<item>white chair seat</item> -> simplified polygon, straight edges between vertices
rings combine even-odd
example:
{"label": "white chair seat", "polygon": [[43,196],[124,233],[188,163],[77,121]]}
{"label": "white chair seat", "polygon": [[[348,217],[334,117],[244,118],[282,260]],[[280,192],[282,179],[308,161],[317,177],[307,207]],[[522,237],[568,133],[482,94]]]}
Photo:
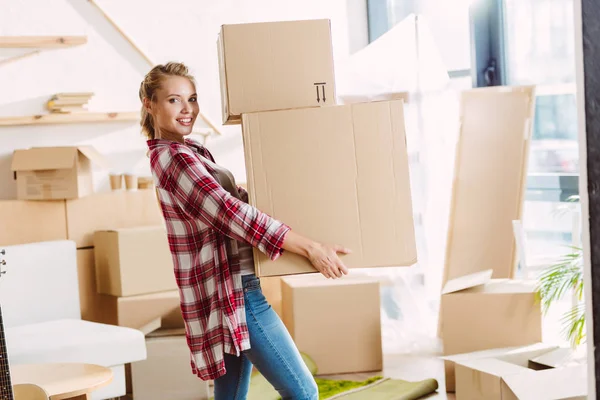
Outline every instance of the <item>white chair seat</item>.
{"label": "white chair seat", "polygon": [[52,321],[31,324],[7,328],[5,332],[10,364],[66,362],[87,363],[110,367],[146,359],[145,337],[141,331],[133,329],[72,319],[61,319]]}

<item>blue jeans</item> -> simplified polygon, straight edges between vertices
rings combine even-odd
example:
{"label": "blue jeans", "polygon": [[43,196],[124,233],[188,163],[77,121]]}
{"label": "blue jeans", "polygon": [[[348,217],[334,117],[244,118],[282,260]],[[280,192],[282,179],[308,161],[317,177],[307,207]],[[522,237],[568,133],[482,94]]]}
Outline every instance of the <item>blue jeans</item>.
{"label": "blue jeans", "polygon": [[226,374],[214,380],[214,400],[241,400],[246,399],[249,387],[252,365],[270,382],[284,400],[290,399],[297,400],[318,400],[318,389],[314,379],[304,362],[289,333],[279,317],[268,303],[261,290],[259,278],[253,275],[244,275],[242,279],[244,290],[245,308],[250,339],[251,349],[245,351],[238,357],[233,355],[225,354],[225,360]]}

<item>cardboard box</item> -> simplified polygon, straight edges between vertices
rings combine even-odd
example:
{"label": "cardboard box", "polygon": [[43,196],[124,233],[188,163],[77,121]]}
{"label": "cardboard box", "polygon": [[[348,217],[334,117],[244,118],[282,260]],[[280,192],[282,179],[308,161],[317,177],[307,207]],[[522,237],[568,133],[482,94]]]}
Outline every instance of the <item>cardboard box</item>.
{"label": "cardboard box", "polygon": [[[492,349],[527,345],[542,342],[542,317],[541,304],[536,298],[536,282],[530,281],[499,279],[491,279],[493,271],[489,270],[448,281],[442,292],[441,307],[442,340],[445,356]],[[448,360],[445,364],[446,376],[446,387],[448,391],[454,391],[454,364]]]}
{"label": "cardboard box", "polygon": [[129,296],[159,292],[177,289],[172,258],[169,248],[166,231],[163,226],[151,226],[149,227],[127,228],[111,230],[98,231],[94,234],[96,278],[98,292],[115,296]]}
{"label": "cardboard box", "polygon": [[164,224],[164,219],[157,202],[155,189],[127,191],[118,191],[96,194],[79,199],[66,201],[66,214],[68,239],[76,241],[77,248],[93,247],[93,235],[95,231],[108,229],[129,228],[140,226],[154,226]]}
{"label": "cardboard box", "polygon": [[460,131],[456,151],[453,191],[451,202],[443,282],[493,267],[493,278],[512,278],[517,255],[514,240],[512,220],[521,220],[525,193],[529,148],[535,102],[534,87],[503,87],[466,90],[461,94]]}
{"label": "cardboard box", "polygon": [[33,201],[11,200],[2,200],[0,203],[0,245],[5,246],[67,239],[66,219],[64,201]]}
{"label": "cardboard box", "polygon": [[382,370],[382,354],[379,281],[372,279],[348,276],[337,280],[330,280],[318,274],[282,278],[283,320],[298,348],[314,360],[318,369],[317,374],[337,374],[359,372],[378,371]]}
{"label": "cardboard box", "polygon": [[52,147],[34,148],[14,151],[11,168],[15,173],[17,184],[17,198],[25,200],[43,200],[72,199],[86,196],[93,193],[92,162],[107,167],[107,161],[91,146],[77,146],[75,147]]}
{"label": "cardboard box", "polygon": [[132,398],[136,400],[162,400],[166,399],[189,400],[200,400],[209,399],[208,382],[204,381],[193,375],[190,365],[190,352],[184,335],[173,336],[161,336],[153,337],[151,333],[146,339],[147,359],[130,364],[130,383]]}
{"label": "cardboard box", "polygon": [[330,20],[313,20],[222,25],[217,44],[219,61],[223,120],[223,124],[239,124],[241,114],[251,112],[321,106],[335,104],[336,95]]}
{"label": "cardboard box", "polygon": [[160,318],[162,327],[167,329],[182,328],[184,324],[180,306],[180,299],[178,290],[124,297],[120,297],[97,293],[95,269],[94,249],[79,249],[77,255],[80,300],[82,319],[90,321],[139,329],[151,321]]}
{"label": "cardboard box", "polygon": [[[250,203],[262,211],[289,225],[297,232],[320,242],[339,244],[351,249],[353,253],[342,257],[348,268],[358,268],[413,265],[417,259],[402,100],[246,114],[243,115],[243,134]],[[255,249],[256,272],[260,276],[287,275],[316,271],[306,259],[288,252],[274,262]]]}
{"label": "cardboard box", "polygon": [[556,347],[541,344],[534,346],[507,350],[491,357],[471,356],[467,354],[461,356],[462,360],[456,360],[456,396],[461,399],[468,400],[484,399],[497,400],[573,399],[578,398],[585,399],[587,394],[587,367],[585,363],[559,368],[542,365],[532,360],[538,357],[556,351]]}

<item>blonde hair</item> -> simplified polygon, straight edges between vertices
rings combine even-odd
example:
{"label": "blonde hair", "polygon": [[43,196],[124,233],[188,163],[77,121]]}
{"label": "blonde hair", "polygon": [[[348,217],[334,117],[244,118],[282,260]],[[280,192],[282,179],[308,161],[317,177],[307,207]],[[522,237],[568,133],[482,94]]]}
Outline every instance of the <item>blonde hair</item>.
{"label": "blonde hair", "polygon": [[163,65],[157,65],[148,72],[141,83],[139,91],[139,97],[142,102],[141,113],[141,119],[140,124],[142,129],[142,133],[149,139],[156,139],[156,131],[153,116],[147,111],[143,103],[145,97],[154,102],[157,90],[161,87],[162,80],[170,76],[178,76],[188,78],[195,86],[195,79],[189,72],[188,67],[182,63],[176,62],[170,62]]}

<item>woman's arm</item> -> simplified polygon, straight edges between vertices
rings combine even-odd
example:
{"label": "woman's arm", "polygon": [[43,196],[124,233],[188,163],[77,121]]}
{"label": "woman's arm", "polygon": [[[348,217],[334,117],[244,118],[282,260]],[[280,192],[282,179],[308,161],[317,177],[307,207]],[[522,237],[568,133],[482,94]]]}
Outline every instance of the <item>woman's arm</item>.
{"label": "woman's arm", "polygon": [[344,254],[350,254],[350,250],[341,246],[336,245],[332,246],[319,243],[298,234],[290,230],[286,233],[282,248],[286,250],[302,256],[308,259],[316,269],[328,278],[339,278],[348,273],[348,269],[340,259],[337,253]]}

